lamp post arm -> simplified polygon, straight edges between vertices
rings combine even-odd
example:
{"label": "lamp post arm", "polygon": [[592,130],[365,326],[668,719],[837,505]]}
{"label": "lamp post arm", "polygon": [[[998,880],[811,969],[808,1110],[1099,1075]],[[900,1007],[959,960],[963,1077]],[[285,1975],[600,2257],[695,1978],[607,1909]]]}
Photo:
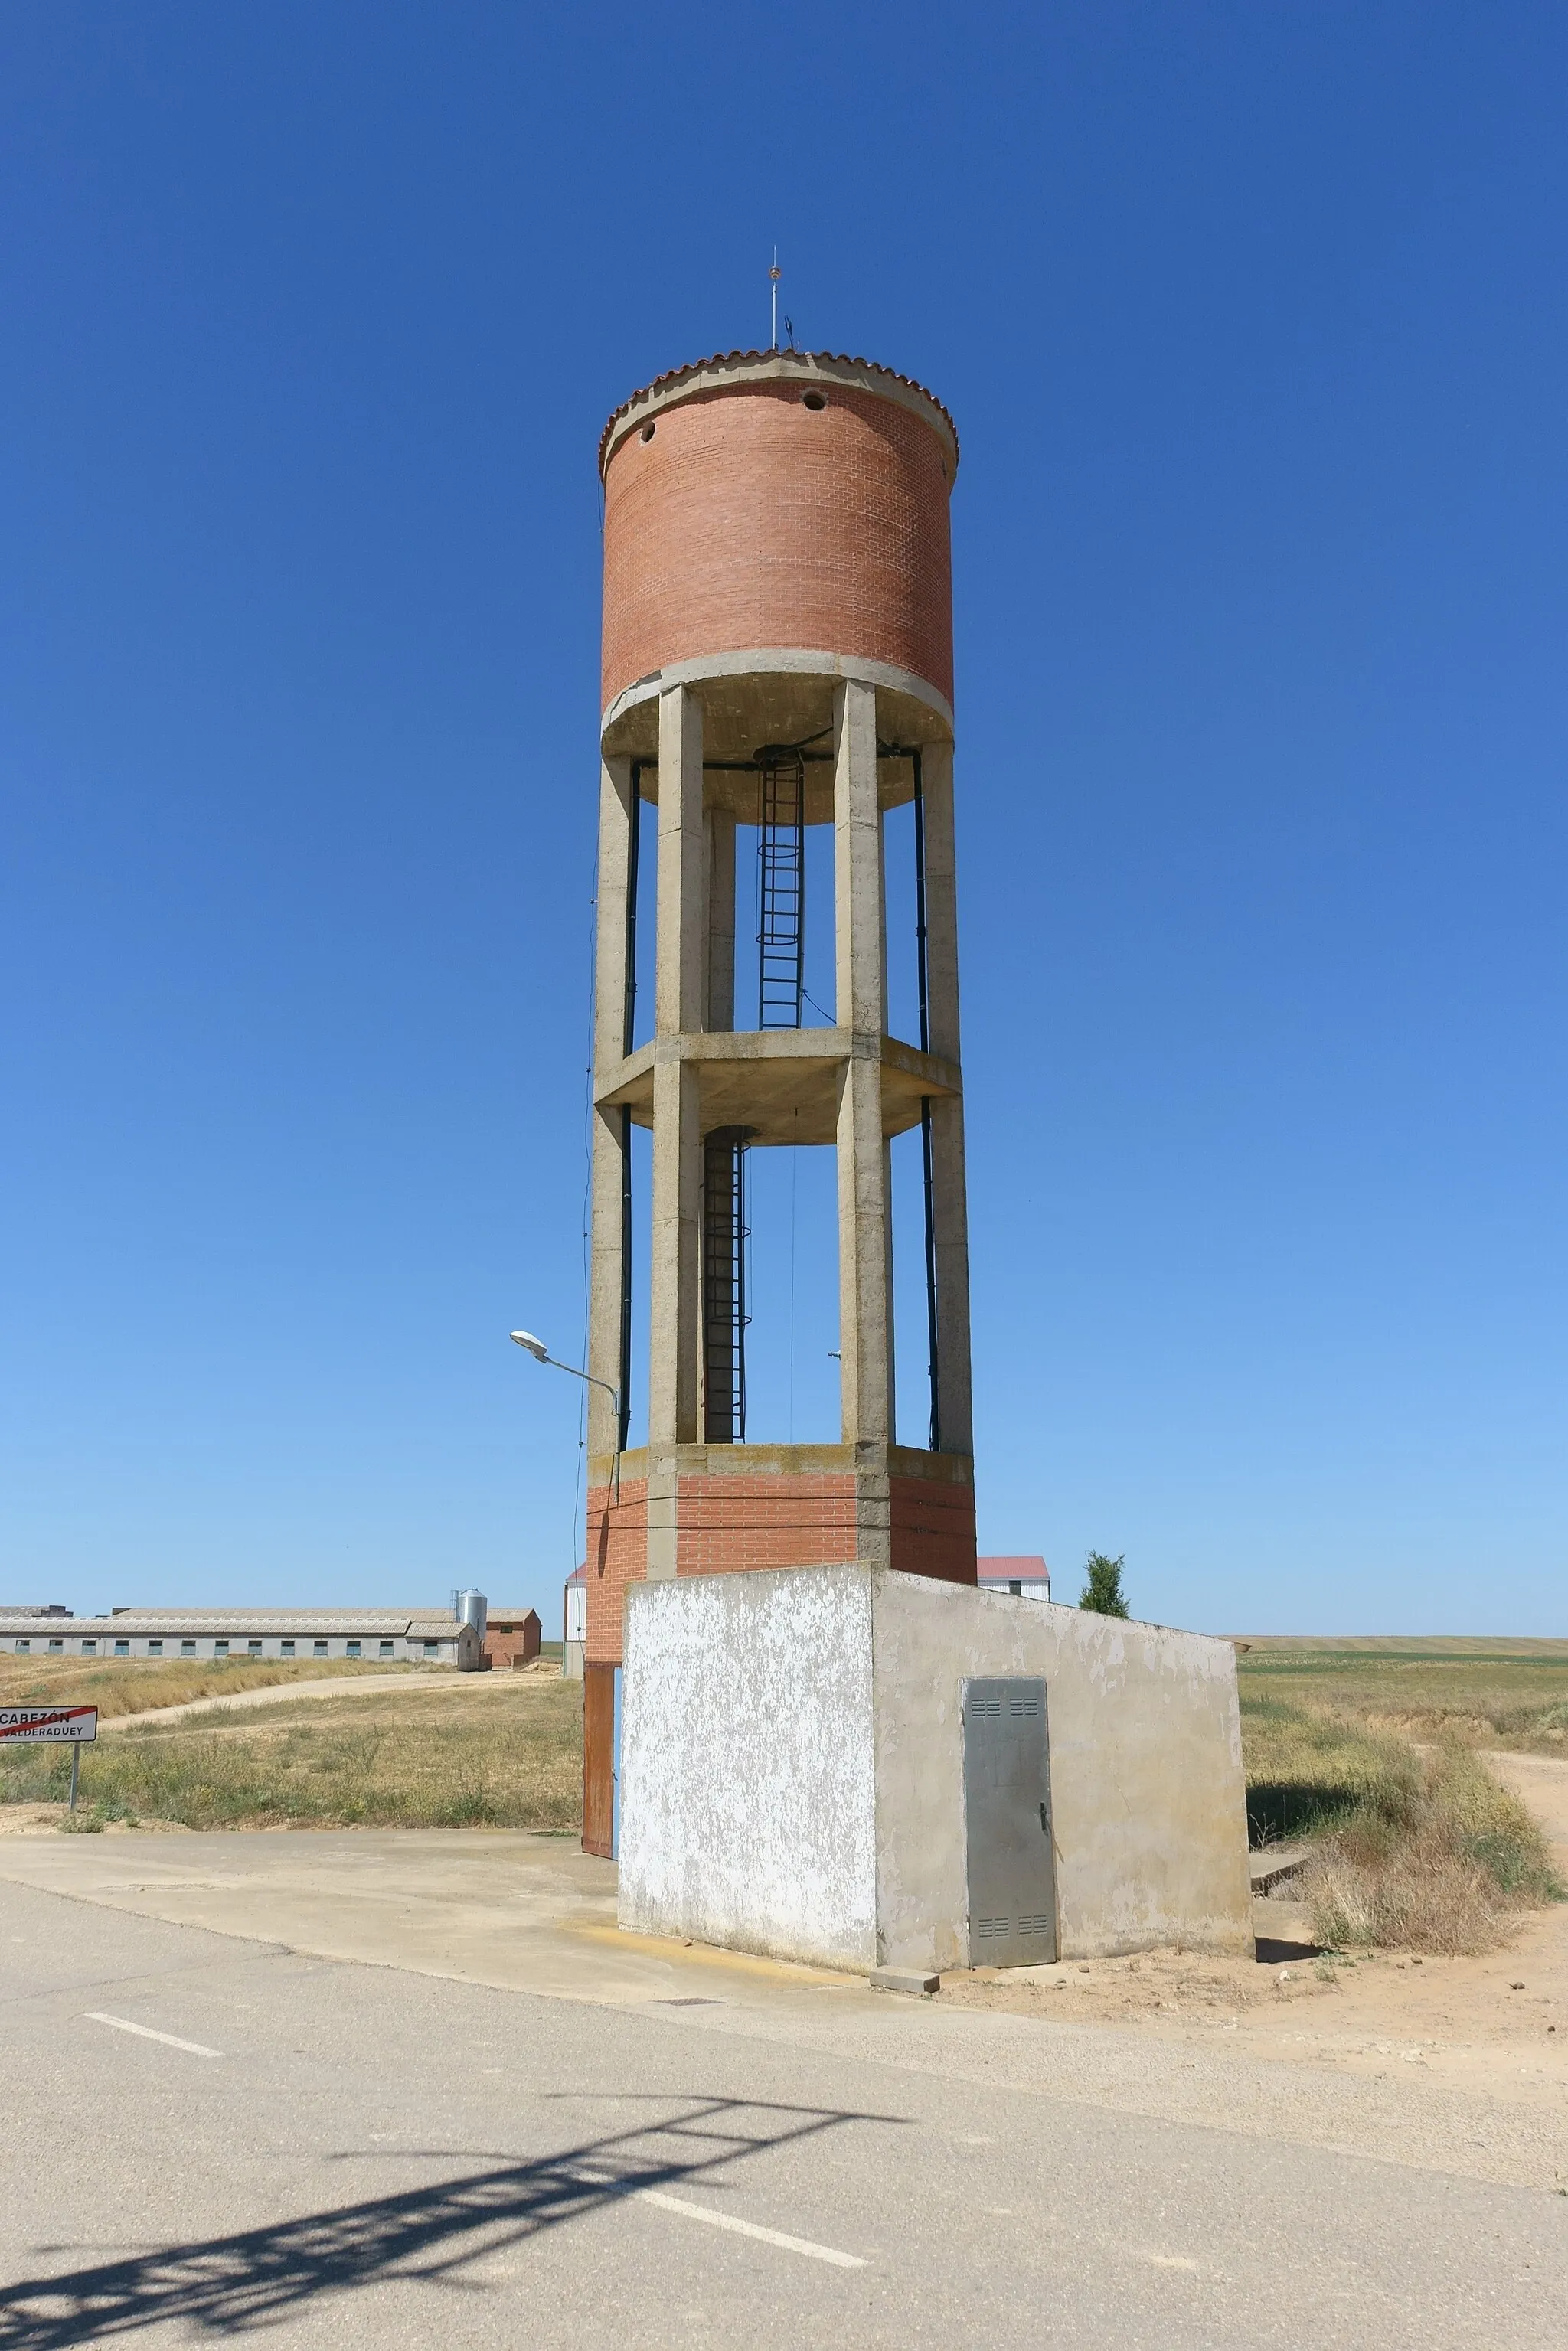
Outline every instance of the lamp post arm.
{"label": "lamp post arm", "polygon": [[610,1395],[619,1423],[621,1409],[620,1395],[617,1388],[595,1375],[560,1363],[556,1359],[546,1354],[538,1359],[588,1384],[598,1385]]}

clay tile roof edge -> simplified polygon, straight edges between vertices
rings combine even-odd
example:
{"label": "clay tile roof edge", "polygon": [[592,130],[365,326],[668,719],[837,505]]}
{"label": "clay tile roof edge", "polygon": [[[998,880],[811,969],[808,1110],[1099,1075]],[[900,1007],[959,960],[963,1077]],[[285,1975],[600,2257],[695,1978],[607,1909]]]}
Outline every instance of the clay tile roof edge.
{"label": "clay tile roof edge", "polygon": [[860,356],[786,350],[738,350],[716,354],[666,371],[635,392],[610,413],[599,444],[599,469],[602,478],[610,444],[616,427],[641,402],[708,369],[753,361],[796,359],[808,367],[816,362],[863,370],[888,378],[920,395],[940,414],[952,436],[956,462],[959,444],[956,423],[944,403],[917,380]]}

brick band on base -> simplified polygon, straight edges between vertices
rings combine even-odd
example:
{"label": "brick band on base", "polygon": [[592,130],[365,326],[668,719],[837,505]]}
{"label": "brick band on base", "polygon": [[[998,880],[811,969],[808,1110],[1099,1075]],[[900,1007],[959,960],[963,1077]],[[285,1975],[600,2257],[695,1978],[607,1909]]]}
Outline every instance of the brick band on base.
{"label": "brick band on base", "polygon": [[[967,1585],[977,1581],[974,1491],[962,1465],[930,1456],[914,1458],[949,1474],[899,1474],[896,1452],[887,1468],[823,1468],[739,1474],[679,1468],[674,1481],[677,1575],[846,1563],[859,1559]],[[585,1662],[590,1666],[620,1663],[625,1589],[647,1573],[649,1479],[622,1475],[619,1489],[599,1482],[589,1488]]]}

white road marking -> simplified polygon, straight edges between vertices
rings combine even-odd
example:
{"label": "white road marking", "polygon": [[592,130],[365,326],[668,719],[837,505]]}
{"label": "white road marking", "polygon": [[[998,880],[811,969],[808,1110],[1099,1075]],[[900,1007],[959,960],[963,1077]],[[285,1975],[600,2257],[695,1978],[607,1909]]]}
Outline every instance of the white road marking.
{"label": "white road marking", "polygon": [[219,2051],[104,2012],[87,2011],[89,2020],[205,2058],[215,2059],[223,2055]]}
{"label": "white road marking", "polygon": [[866,2262],[860,2257],[729,2215],[652,2189],[635,2190],[640,2199],[674,2213],[843,2268],[867,2266]]}

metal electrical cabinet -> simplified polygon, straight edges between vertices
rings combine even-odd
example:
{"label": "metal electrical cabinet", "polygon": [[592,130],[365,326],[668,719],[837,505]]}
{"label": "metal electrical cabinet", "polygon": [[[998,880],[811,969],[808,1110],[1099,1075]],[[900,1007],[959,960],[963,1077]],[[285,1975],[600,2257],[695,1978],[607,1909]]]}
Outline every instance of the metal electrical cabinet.
{"label": "metal electrical cabinet", "polygon": [[1057,1955],[1056,1893],[1051,1820],[1046,1685],[1042,1677],[969,1677],[961,1684],[964,1785],[971,1965],[1014,1966],[1053,1961]]}

